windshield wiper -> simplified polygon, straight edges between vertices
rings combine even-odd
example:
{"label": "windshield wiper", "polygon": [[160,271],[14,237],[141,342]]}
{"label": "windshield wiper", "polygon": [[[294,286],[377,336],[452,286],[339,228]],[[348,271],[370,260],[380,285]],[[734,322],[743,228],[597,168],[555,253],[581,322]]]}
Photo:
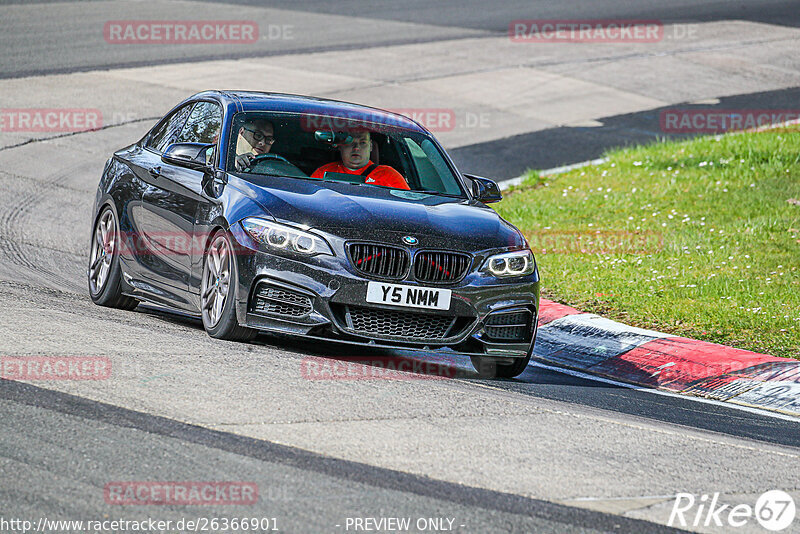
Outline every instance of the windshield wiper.
{"label": "windshield wiper", "polygon": [[428,194],[433,195],[440,196],[444,196],[458,198],[463,198],[463,196],[461,195],[456,195],[442,192],[434,190],[411,190],[411,192]]}

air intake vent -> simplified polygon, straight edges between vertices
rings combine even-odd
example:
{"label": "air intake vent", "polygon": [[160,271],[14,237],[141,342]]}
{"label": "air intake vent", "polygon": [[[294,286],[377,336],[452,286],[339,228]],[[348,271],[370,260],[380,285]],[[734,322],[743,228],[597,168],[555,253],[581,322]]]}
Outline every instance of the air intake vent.
{"label": "air intake vent", "polygon": [[294,318],[299,318],[307,315],[313,310],[313,305],[310,297],[281,288],[276,287],[262,283],[258,287],[251,304],[251,311],[261,314]]}
{"label": "air intake vent", "polygon": [[458,317],[421,313],[389,310],[356,306],[345,306],[345,312],[348,329],[359,334],[401,338],[405,340],[437,340],[452,337],[452,328],[457,322]]}
{"label": "air intake vent", "polygon": [[494,341],[505,342],[523,342],[527,341],[529,337],[531,314],[529,310],[521,310],[510,312],[497,312],[492,314],[486,319],[484,331],[487,338]]}

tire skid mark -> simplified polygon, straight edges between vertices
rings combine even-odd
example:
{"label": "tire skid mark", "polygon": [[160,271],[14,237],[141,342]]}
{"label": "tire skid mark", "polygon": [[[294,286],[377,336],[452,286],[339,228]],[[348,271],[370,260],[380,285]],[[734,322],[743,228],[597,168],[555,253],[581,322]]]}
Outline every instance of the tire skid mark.
{"label": "tire skid mark", "polygon": [[[32,274],[48,283],[61,287],[67,286],[77,291],[81,291],[81,283],[59,275],[30,256],[15,239],[15,235],[24,236],[24,225],[35,210],[36,206],[47,194],[60,187],[65,187],[58,183],[74,171],[80,171],[79,165],[66,168],[44,180],[38,180],[28,177],[19,176],[0,169],[0,173],[4,174],[14,179],[22,178],[31,185],[32,191],[24,193],[8,210],[5,203],[0,206],[0,256],[4,256],[14,265],[24,268]],[[61,135],[32,139],[10,146],[0,147],[0,152],[35,143],[44,143],[57,139],[86,135],[101,130],[126,126],[132,124],[156,120],[160,117],[146,117],[114,124],[106,125],[96,130],[66,133]]]}
{"label": "tire skid mark", "polygon": [[59,188],[60,182],[76,171],[80,170],[80,164],[63,169],[42,181],[32,180],[31,191],[22,194],[20,198],[7,209],[6,204],[0,205],[0,252],[14,264],[24,268],[48,282],[53,283],[60,287],[67,286],[78,289],[79,285],[76,281],[60,276],[31,257],[17,241],[14,236],[25,236],[25,227],[29,224],[30,218],[37,211],[37,207],[48,194]]}

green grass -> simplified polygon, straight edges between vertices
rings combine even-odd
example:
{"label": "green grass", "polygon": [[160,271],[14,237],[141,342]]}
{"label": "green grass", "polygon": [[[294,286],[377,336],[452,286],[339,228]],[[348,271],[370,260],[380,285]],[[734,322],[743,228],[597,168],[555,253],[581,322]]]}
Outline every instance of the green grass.
{"label": "green grass", "polygon": [[746,133],[659,144],[609,152],[606,163],[543,178],[533,171],[527,181],[507,192],[496,211],[523,230],[535,252],[542,279],[543,296],[629,324],[779,356],[800,358],[800,206],[787,201],[800,198],[800,129],[792,128],[756,133]]}

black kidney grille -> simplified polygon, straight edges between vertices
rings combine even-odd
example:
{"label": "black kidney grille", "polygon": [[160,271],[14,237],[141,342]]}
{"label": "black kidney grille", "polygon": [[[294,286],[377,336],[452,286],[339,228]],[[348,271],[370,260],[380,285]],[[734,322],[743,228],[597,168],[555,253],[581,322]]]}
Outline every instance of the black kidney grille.
{"label": "black kidney grille", "polygon": [[453,335],[450,331],[457,318],[450,316],[438,315],[353,306],[346,306],[346,312],[348,316],[348,328],[357,333],[396,337],[410,340],[419,339],[431,340],[444,339]]}
{"label": "black kidney grille", "polygon": [[497,341],[516,342],[526,342],[529,335],[531,313],[526,310],[517,312],[496,313],[492,314],[486,319],[484,331],[487,337]]}
{"label": "black kidney grille", "polygon": [[383,245],[354,243],[349,245],[349,251],[352,264],[358,271],[374,276],[390,278],[404,278],[408,270],[410,262],[408,252],[401,248]]}
{"label": "black kidney grille", "polygon": [[417,254],[414,261],[414,275],[417,280],[425,282],[451,282],[456,281],[462,278],[471,264],[471,257],[463,254],[448,252],[424,251]]}
{"label": "black kidney grille", "polygon": [[260,284],[254,296],[254,301],[251,308],[254,312],[272,315],[295,317],[302,317],[309,314],[313,308],[311,299],[307,296],[283,289],[262,284]]}

